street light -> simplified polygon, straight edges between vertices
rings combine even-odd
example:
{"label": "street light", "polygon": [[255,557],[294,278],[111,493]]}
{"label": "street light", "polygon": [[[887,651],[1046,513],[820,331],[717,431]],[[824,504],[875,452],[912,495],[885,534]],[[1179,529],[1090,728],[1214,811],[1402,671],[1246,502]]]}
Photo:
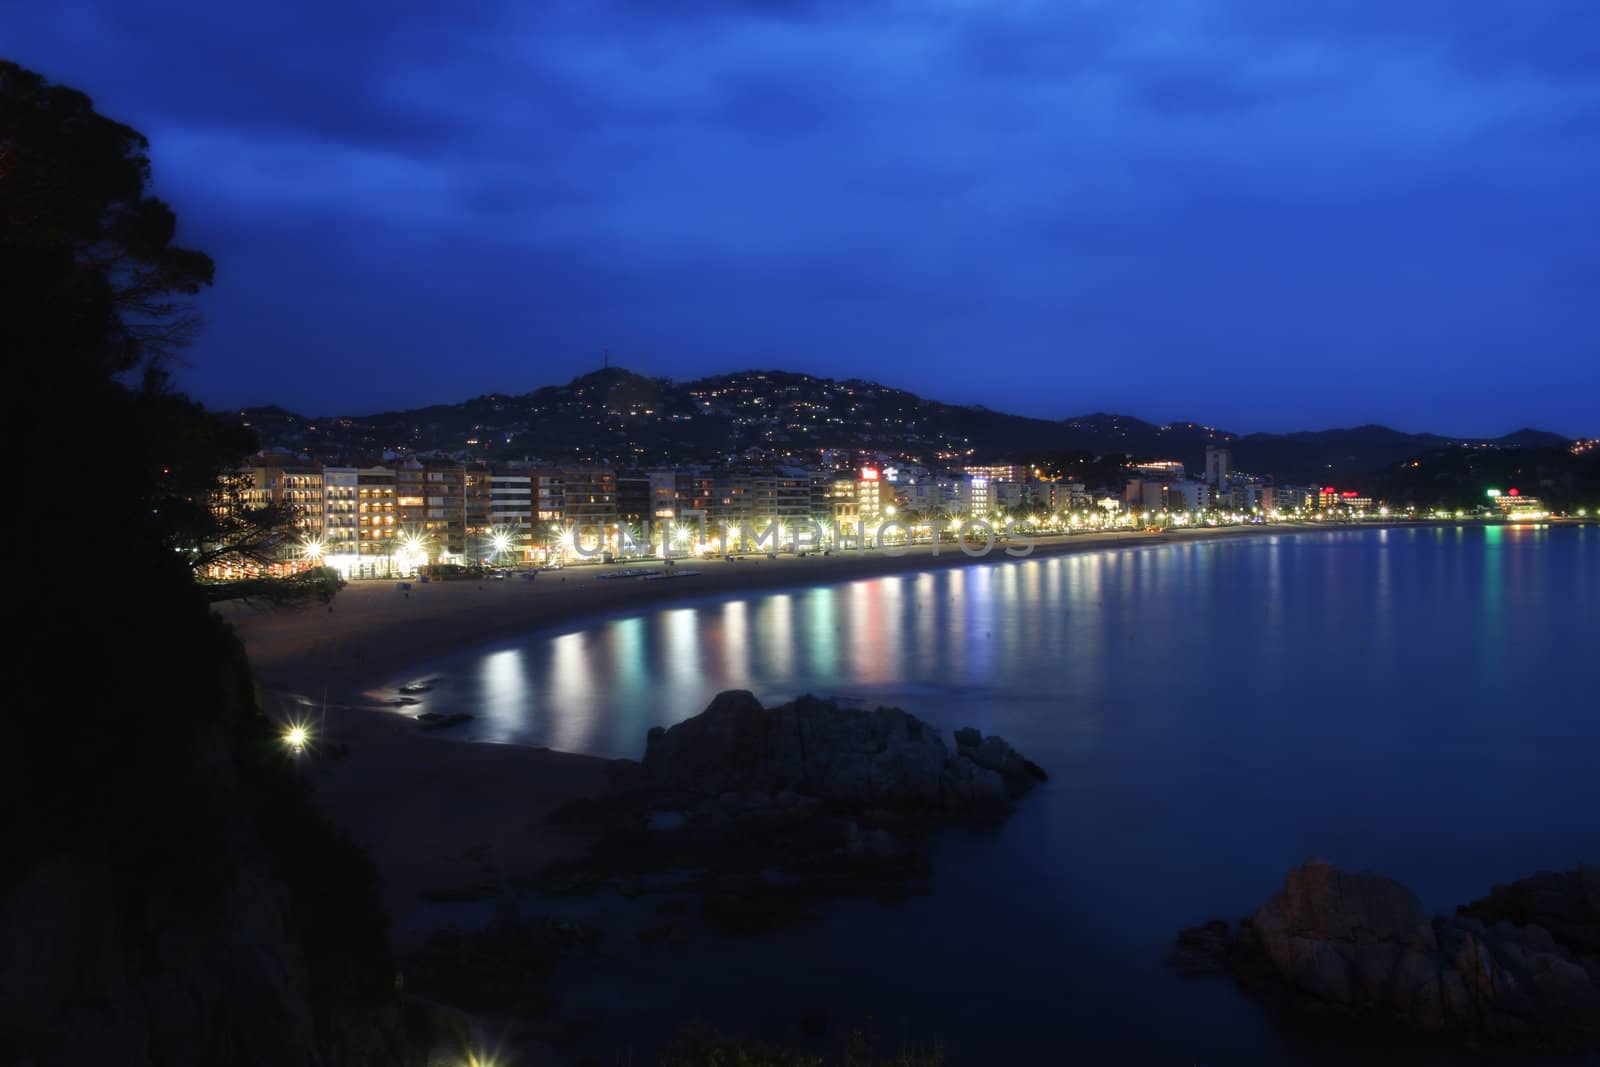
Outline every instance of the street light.
{"label": "street light", "polygon": [[310,742],[311,738],[309,727],[301,722],[291,722],[285,730],[283,736],[283,741],[287,749],[293,754],[297,755],[305,751]]}
{"label": "street light", "polygon": [[403,571],[415,570],[427,563],[427,553],[426,548],[427,538],[425,534],[413,531],[409,532],[401,532],[398,539],[398,550],[396,557]]}

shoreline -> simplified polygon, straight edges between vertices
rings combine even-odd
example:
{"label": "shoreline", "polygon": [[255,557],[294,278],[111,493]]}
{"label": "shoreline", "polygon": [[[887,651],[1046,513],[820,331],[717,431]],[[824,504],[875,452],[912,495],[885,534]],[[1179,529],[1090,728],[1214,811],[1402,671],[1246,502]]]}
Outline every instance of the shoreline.
{"label": "shoreline", "polygon": [[669,604],[844,583],[888,575],[981,564],[1019,562],[1087,552],[1355,530],[1458,527],[1465,523],[1439,520],[1331,526],[1307,523],[1171,529],[1163,533],[1103,532],[1038,539],[1030,555],[1012,558],[1000,545],[985,556],[969,557],[954,546],[913,546],[900,556],[878,550],[803,557],[685,560],[682,567],[699,573],[666,581],[601,580],[618,569],[610,565],[572,566],[529,581],[517,574],[504,580],[467,580],[414,583],[408,596],[397,589],[395,580],[368,580],[349,584],[335,599],[331,610],[273,613],[234,604],[221,613],[244,643],[261,686],[341,707],[377,707],[366,694],[410,670],[480,647],[562,626],[577,628],[624,613],[659,609]]}

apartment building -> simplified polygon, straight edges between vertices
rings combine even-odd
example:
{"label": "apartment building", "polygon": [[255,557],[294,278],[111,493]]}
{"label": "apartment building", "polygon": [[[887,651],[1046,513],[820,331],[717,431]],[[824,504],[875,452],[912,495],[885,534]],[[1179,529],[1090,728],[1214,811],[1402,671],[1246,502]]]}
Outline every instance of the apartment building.
{"label": "apartment building", "polygon": [[247,508],[270,506],[289,508],[295,512],[295,524],[304,541],[319,541],[322,535],[323,523],[323,468],[291,457],[266,456],[236,472],[241,482],[238,503]]}
{"label": "apartment building", "polygon": [[399,530],[395,470],[381,466],[368,467],[324,467],[322,476],[323,514],[323,554],[337,565],[343,560],[362,568],[369,568],[393,555]]}
{"label": "apartment building", "polygon": [[507,465],[494,467],[488,477],[488,542],[483,553],[499,562],[521,562],[531,558],[534,523],[534,476],[531,468]]}
{"label": "apartment building", "polygon": [[466,486],[466,469],[458,464],[440,463],[410,459],[396,469],[396,511],[402,539],[415,538],[423,553],[431,562],[465,559],[467,549]]}
{"label": "apartment building", "polygon": [[586,548],[598,545],[614,551],[618,545],[620,518],[617,505],[617,481],[615,472],[609,468],[594,466],[563,468],[563,522],[573,533],[573,537]]}

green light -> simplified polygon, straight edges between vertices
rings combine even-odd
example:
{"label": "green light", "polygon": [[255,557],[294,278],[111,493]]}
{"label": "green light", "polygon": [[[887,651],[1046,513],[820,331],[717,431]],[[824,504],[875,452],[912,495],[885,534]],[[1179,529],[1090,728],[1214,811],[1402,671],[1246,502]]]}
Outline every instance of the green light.
{"label": "green light", "polygon": [[1497,498],[1501,496],[1501,492],[1497,489],[1488,489],[1486,495],[1491,498]]}

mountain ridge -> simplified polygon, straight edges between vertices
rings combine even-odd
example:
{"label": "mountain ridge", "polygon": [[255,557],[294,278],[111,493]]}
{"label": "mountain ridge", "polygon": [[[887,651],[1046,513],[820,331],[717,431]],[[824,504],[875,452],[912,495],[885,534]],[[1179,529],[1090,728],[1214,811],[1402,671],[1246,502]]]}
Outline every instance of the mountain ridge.
{"label": "mountain ridge", "polygon": [[439,452],[483,459],[535,457],[553,462],[607,462],[624,466],[729,461],[849,464],[866,455],[934,467],[1079,454],[1176,459],[1198,469],[1207,444],[1228,446],[1237,468],[1296,482],[1367,476],[1410,457],[1453,445],[1483,448],[1560,447],[1569,441],[1562,435],[1527,428],[1496,438],[1464,438],[1410,433],[1375,424],[1287,433],[1239,433],[1192,421],[1156,423],[1129,415],[1101,411],[1052,420],[939,401],[865,378],[834,379],[778,369],[739,371],[681,381],[609,367],[523,393],[486,393],[462,401],[366,415],[303,416],[274,404],[242,409],[231,416],[257,430],[263,445],[325,457]]}

